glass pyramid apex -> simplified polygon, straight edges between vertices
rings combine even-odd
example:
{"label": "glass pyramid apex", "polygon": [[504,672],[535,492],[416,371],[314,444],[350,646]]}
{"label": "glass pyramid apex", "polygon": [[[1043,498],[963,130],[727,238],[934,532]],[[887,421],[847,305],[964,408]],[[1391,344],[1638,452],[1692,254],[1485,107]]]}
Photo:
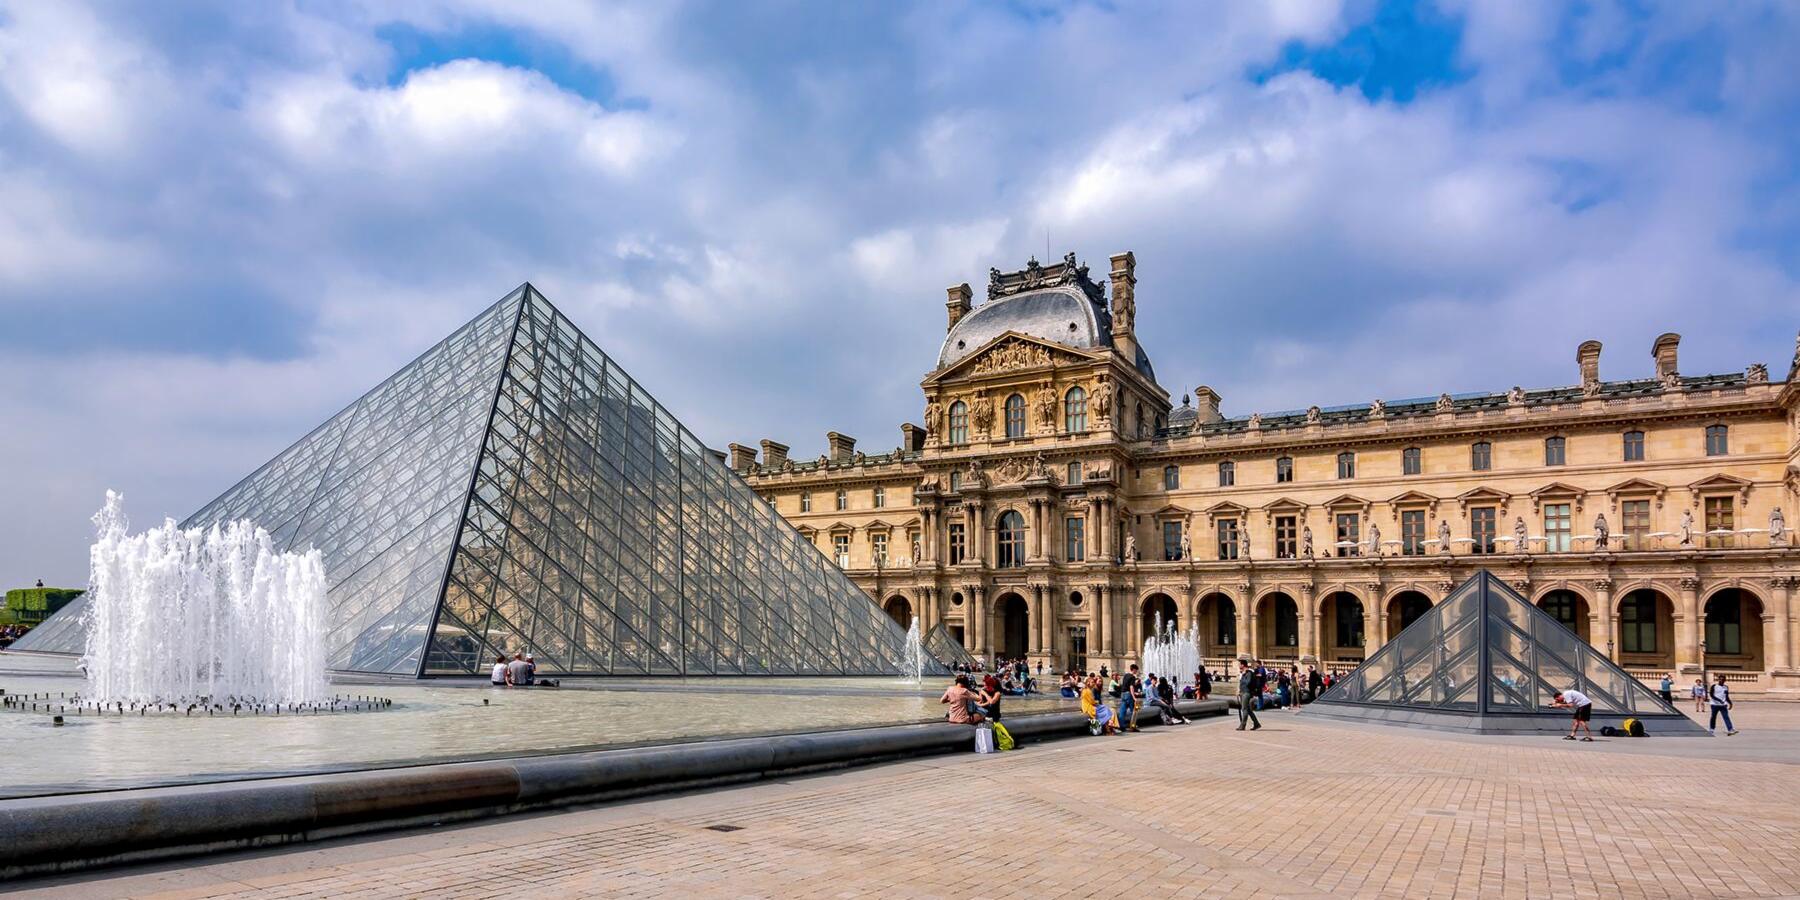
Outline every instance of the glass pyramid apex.
{"label": "glass pyramid apex", "polygon": [[[541,675],[648,675],[899,674],[905,634],[849,579],[530,284],[524,284],[186,520],[185,527],[247,517],[270,531],[282,548],[317,546],[325,555],[330,584],[329,666],[336,671],[418,676],[481,674],[499,655],[531,654]],[[81,653],[80,628],[62,628],[55,651]]]}
{"label": "glass pyramid apex", "polygon": [[1636,717],[1657,734],[1705,734],[1704,730],[1563,625],[1484,568],[1452,591],[1448,596],[1305,709],[1325,716],[1486,733],[1551,732],[1567,730],[1571,712],[1551,706],[1559,690],[1576,689],[1591,698],[1596,727]]}

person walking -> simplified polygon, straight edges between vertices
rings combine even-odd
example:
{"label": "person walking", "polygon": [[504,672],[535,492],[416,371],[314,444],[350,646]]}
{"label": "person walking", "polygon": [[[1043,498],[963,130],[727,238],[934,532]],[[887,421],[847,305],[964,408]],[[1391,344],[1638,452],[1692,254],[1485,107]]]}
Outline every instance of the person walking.
{"label": "person walking", "polygon": [[1254,706],[1258,699],[1254,692],[1257,686],[1256,674],[1250,668],[1246,661],[1240,659],[1237,692],[1237,698],[1239,706],[1239,720],[1238,731],[1244,731],[1247,722],[1254,726],[1251,730],[1258,730],[1262,727],[1256,715]]}
{"label": "person walking", "polygon": [[1590,742],[1594,741],[1589,723],[1591,719],[1592,701],[1588,696],[1577,690],[1570,689],[1558,692],[1553,703],[1556,708],[1573,708],[1573,718],[1569,735],[1565,736],[1564,740],[1577,740],[1576,733],[1578,729],[1587,734],[1579,740]]}
{"label": "person walking", "polygon": [[1708,734],[1716,734],[1716,725],[1721,717],[1724,721],[1728,737],[1738,733],[1733,724],[1729,712],[1734,705],[1723,673],[1716,674],[1716,681],[1711,687],[1709,695],[1710,710]]}
{"label": "person walking", "polygon": [[1659,684],[1659,694],[1664,703],[1672,705],[1673,702],[1672,697],[1673,679],[1669,673],[1665,673],[1662,677]]}

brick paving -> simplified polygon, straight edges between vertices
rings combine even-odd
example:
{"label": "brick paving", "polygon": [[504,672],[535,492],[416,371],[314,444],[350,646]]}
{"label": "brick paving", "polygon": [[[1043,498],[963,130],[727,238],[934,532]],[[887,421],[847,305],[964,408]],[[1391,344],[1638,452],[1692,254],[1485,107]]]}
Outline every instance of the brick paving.
{"label": "brick paving", "polygon": [[1739,737],[1568,743],[1553,739],[1444,738],[1427,732],[1315,722],[1287,713],[1267,713],[1262,732],[1239,734],[1221,720],[1127,736],[1048,743],[1001,755],[941,758],[677,797],[159,865],[18,885],[24,896],[89,897],[704,897],[1322,897],[1742,897],[1800,894],[1800,704],[1745,703]]}

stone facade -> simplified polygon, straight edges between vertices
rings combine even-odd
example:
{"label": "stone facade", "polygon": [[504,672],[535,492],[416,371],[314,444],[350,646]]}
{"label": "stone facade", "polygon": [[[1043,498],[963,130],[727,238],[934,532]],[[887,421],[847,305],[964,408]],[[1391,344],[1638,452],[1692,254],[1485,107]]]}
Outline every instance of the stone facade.
{"label": "stone facade", "polygon": [[1202,385],[1174,407],[1135,337],[1135,258],[1128,253],[1112,257],[1107,292],[1074,261],[990,275],[988,302],[973,306],[968,284],[949,288],[949,328],[937,368],[922,381],[924,426],[902,425],[902,446],[881,455],[855,452],[853,439],[833,433],[828,453],[806,463],[787,458],[784,445],[732,446],[732,466],[902,623],[945,624],[977,656],[1014,655],[1090,670],[1131,661],[1156,619],[1198,629],[1208,657],[1312,658],[1344,666],[1359,662],[1480,566],[1489,568],[1621,664],[1646,676],[1668,670],[1689,683],[1701,667],[1724,671],[1744,690],[1800,690],[1800,553],[1785,520],[1800,503],[1800,388],[1757,363],[1738,373],[1686,377],[1678,371],[1678,335],[1662,335],[1653,346],[1654,378],[1604,381],[1597,340],[1577,349],[1576,385],[1223,417],[1218,393]]}

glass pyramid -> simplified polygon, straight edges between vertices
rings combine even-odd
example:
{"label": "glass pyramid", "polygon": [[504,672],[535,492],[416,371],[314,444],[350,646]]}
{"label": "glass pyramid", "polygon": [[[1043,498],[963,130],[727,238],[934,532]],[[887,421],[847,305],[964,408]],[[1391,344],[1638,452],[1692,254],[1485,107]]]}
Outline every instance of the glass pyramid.
{"label": "glass pyramid", "polygon": [[927,655],[948,667],[960,664],[973,667],[977,661],[947,629],[941,622],[928,630],[921,639],[921,643]]}
{"label": "glass pyramid", "polygon": [[[876,605],[528,283],[517,289],[182,523],[189,527],[242,517],[258,522],[285,548],[315,546],[323,552],[331,582],[330,666],[335,671],[419,676],[483,674],[498,654],[531,653],[541,674],[641,675],[898,674],[905,635]],[[81,653],[80,629],[63,628],[64,637],[40,650]]]}
{"label": "glass pyramid", "polygon": [[1698,726],[1557,621],[1484,569],[1456,588],[1451,594],[1305,709],[1321,715],[1485,733],[1566,732],[1572,712],[1551,706],[1558,691],[1575,688],[1593,700],[1593,728],[1635,716],[1654,734],[1706,733]]}

